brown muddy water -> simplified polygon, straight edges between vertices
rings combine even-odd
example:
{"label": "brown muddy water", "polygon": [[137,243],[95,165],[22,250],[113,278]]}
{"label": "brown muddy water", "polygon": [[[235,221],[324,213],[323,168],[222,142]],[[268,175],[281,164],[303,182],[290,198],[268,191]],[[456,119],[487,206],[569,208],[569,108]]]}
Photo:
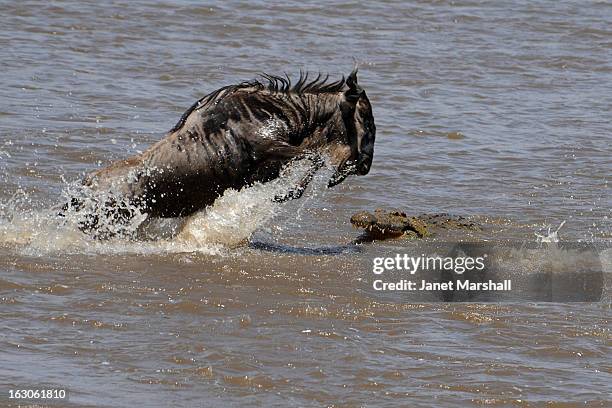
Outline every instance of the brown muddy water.
{"label": "brown muddy water", "polygon": [[[583,303],[509,302],[499,303],[424,303],[372,290],[372,259],[385,253],[414,251],[415,242],[398,240],[344,247],[360,234],[348,222],[354,211],[399,207],[411,213],[444,212],[470,216],[487,226],[486,240],[535,239],[535,234],[565,222],[558,234],[561,241],[609,244],[612,237],[610,176],[612,167],[612,7],[608,1],[488,2],[446,1],[335,3],[140,1],[1,2],[0,173],[0,406],[18,406],[8,398],[8,389],[54,386],[69,390],[69,400],[55,405],[72,407],[321,406],[348,407],[441,406],[611,406],[612,380],[609,283],[600,302]],[[149,226],[149,238],[97,242],[55,218],[52,207],[60,204],[85,172],[142,150],[161,137],[197,98],[224,85],[253,78],[260,72],[296,73],[301,69],[341,76],[351,71],[354,58],[359,65],[361,82],[373,104],[378,129],[375,158],[370,175],[352,178],[328,191],[322,174],[304,199],[281,205],[270,203],[272,184],[228,193],[210,209],[188,221],[188,231],[178,237],[163,233],[177,224],[172,220]],[[612,269],[609,251],[601,260],[606,276]]]}

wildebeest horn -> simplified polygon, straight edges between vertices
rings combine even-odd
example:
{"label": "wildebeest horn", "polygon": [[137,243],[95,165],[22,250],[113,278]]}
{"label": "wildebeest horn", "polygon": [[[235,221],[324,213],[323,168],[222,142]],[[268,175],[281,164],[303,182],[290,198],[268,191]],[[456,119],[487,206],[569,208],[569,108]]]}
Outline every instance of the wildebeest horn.
{"label": "wildebeest horn", "polygon": [[358,97],[363,93],[363,89],[359,86],[358,82],[357,77],[358,68],[356,66],[346,79],[346,83],[349,88],[345,94],[348,97]]}

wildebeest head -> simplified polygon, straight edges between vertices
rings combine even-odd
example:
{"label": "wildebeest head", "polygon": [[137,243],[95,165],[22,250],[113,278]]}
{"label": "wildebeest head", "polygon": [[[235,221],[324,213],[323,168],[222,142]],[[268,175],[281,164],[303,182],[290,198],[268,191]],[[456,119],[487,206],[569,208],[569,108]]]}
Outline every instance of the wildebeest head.
{"label": "wildebeest head", "polygon": [[376,130],[371,105],[365,91],[359,85],[357,79],[357,68],[348,77],[346,81],[348,88],[343,95],[340,104],[348,145],[342,150],[339,164],[335,173],[329,181],[328,186],[332,187],[338,184],[351,174],[366,175],[369,171],[373,160],[375,136]]}

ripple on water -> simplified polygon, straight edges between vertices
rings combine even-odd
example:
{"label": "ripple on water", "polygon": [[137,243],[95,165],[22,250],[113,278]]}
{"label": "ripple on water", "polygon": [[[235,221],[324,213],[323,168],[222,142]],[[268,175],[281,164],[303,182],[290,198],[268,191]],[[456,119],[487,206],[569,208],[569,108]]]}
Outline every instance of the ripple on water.
{"label": "ripple on water", "polygon": [[[476,2],[472,1],[392,2],[272,4],[258,1],[239,8],[218,0],[206,3],[130,1],[108,7],[107,2],[3,2],[0,56],[3,63],[0,116],[0,359],[6,384],[68,384],[72,406],[189,406],[207,403],[213,406],[433,406],[610,406],[610,278],[603,300],[591,303],[411,304],[397,298],[371,296],[367,281],[372,258],[386,251],[411,251],[405,240],[363,244],[360,251],[335,255],[245,248],[245,241],[254,232],[270,249],[340,247],[357,237],[348,220],[353,211],[398,207],[410,213],[439,212],[474,216],[495,238],[531,240],[566,221],[558,236],[561,241],[611,242],[609,87],[610,2]],[[80,233],[77,219],[59,220],[49,208],[67,201],[62,191],[72,192],[83,175],[116,159],[124,158],[156,142],[195,100],[221,86],[253,78],[259,72],[295,74],[300,68],[331,73],[333,79],[350,71],[355,57],[360,67],[360,81],[372,102],[378,131],[373,166],[367,177],[353,177],[330,191],[319,178],[301,201],[278,206],[269,202],[279,184],[229,192],[210,209],[188,218],[131,226],[127,235],[102,242]],[[551,253],[551,264],[577,271],[582,258]],[[612,272],[612,257],[601,254],[605,271]]]}

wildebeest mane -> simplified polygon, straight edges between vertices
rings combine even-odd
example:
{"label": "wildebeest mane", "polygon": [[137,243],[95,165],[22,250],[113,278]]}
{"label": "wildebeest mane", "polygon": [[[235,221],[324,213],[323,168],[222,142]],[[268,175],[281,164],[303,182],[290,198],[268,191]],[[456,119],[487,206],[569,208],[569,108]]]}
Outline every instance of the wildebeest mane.
{"label": "wildebeest mane", "polygon": [[253,85],[261,89],[265,89],[271,92],[278,93],[292,94],[319,93],[329,93],[341,91],[344,86],[346,81],[344,75],[340,80],[333,82],[328,82],[329,75],[323,76],[320,72],[315,79],[309,81],[309,73],[301,71],[297,82],[293,84],[290,78],[286,73],[284,77],[264,73],[260,75],[267,81],[267,85],[257,80],[249,82]]}
{"label": "wildebeest mane", "polygon": [[225,96],[230,94],[239,89],[252,88],[259,90],[265,90],[272,93],[290,94],[297,95],[331,93],[340,92],[346,83],[346,79],[343,75],[340,80],[328,83],[329,75],[323,76],[320,72],[315,79],[309,80],[310,73],[301,71],[297,82],[293,83],[290,77],[286,73],[284,77],[265,73],[259,75],[266,81],[255,80],[247,81],[237,84],[222,87],[205,96],[194,103],[181,117],[177,123],[169,132],[173,132],[181,128],[190,114],[194,111],[205,107],[213,102],[217,102]]}

